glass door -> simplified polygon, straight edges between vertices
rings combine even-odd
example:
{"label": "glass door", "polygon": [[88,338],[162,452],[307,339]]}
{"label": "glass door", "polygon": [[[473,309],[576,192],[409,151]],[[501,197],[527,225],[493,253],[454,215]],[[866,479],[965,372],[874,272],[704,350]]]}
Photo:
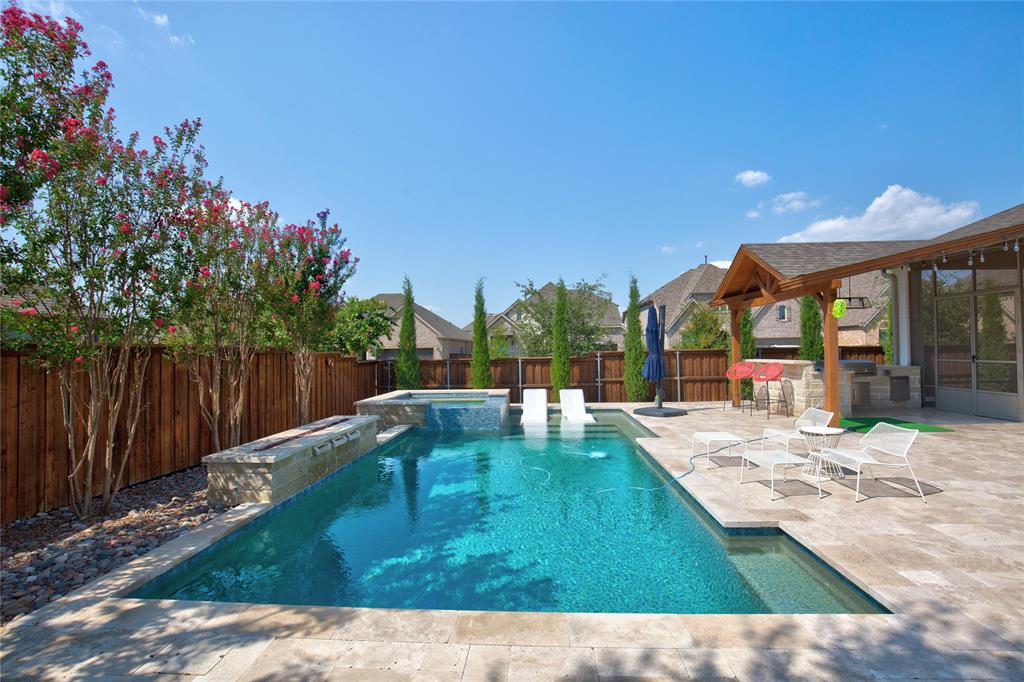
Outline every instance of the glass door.
{"label": "glass door", "polygon": [[1018,419],[1019,402],[1018,371],[1017,304],[1015,292],[978,293],[974,298],[974,323],[975,414],[1006,419]]}
{"label": "glass door", "polygon": [[972,295],[967,294],[936,298],[936,408],[943,410],[974,413],[973,378],[973,331]]}

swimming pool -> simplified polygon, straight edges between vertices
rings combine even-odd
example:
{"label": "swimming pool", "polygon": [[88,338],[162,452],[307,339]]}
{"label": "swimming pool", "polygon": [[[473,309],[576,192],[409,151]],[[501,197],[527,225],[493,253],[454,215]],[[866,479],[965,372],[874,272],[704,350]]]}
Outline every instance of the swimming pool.
{"label": "swimming pool", "polygon": [[634,445],[631,438],[643,429],[623,413],[598,413],[598,425],[562,434],[556,425],[526,434],[519,427],[481,433],[414,430],[367,455],[136,592],[133,596],[242,602],[431,609],[660,613],[878,613],[881,609],[786,536],[773,531],[726,534]]}

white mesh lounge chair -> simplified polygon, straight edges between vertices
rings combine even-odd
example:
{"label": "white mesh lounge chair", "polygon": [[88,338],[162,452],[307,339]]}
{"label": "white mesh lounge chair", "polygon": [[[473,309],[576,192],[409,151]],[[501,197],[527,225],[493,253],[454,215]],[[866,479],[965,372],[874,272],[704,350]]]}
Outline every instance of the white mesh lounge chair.
{"label": "white mesh lounge chair", "polygon": [[808,408],[795,422],[793,429],[777,428],[764,428],[761,446],[764,450],[766,439],[783,444],[788,454],[790,446],[790,440],[803,438],[799,430],[804,427],[811,426],[828,426],[834,414],[830,412],[814,408]]}
{"label": "white mesh lounge chair", "polygon": [[547,402],[547,393],[546,389],[525,389],[523,393],[523,401],[522,405],[523,411],[521,418],[521,424],[526,425],[544,425],[548,423]]}
{"label": "white mesh lounge chair", "polygon": [[583,391],[580,389],[561,389],[559,392],[562,416],[563,421],[582,424],[595,422],[595,418],[591,414],[587,413],[585,408]]}
{"label": "white mesh lounge chair", "polygon": [[[860,440],[858,449],[824,448],[822,456],[846,467],[853,469],[857,474],[856,494],[855,501],[860,501],[860,489],[861,472],[863,468],[869,468],[874,480],[874,466],[907,467],[923,500],[927,502],[909,461],[908,452],[918,434],[916,430],[901,427],[883,422],[879,422],[866,434]],[[885,455],[886,459],[877,459],[875,454]]]}

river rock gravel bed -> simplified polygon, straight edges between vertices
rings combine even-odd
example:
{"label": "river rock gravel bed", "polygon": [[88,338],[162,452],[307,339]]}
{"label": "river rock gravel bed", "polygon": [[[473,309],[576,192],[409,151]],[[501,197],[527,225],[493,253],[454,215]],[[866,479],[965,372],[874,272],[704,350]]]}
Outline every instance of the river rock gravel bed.
{"label": "river rock gravel bed", "polygon": [[126,488],[119,493],[109,514],[81,521],[66,507],[3,525],[0,535],[0,621],[6,623],[78,588],[86,582],[115,568],[214,518],[226,510],[222,507],[209,507],[206,495],[206,471],[201,467],[196,467]]}

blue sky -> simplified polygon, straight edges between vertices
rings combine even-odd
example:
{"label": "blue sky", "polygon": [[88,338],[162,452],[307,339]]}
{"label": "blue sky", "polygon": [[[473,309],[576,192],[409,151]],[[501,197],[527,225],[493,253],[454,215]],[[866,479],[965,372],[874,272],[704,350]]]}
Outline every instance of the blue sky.
{"label": "blue sky", "polygon": [[28,6],[78,15],[96,57],[107,60],[117,83],[113,96],[123,130],[151,134],[184,117],[201,117],[212,170],[243,199],[270,201],[286,221],[300,221],[329,206],[362,262],[347,291],[362,296],[398,289],[404,272],[414,281],[418,301],[461,325],[471,318],[473,282],[486,276],[488,309],[501,310],[515,298],[514,281],[604,277],[617,303],[624,304],[628,273],[637,273],[644,294],[704,259],[728,260],[742,241],[916,237],[939,232],[1024,201],[1024,4],[555,4],[39,3]]}

